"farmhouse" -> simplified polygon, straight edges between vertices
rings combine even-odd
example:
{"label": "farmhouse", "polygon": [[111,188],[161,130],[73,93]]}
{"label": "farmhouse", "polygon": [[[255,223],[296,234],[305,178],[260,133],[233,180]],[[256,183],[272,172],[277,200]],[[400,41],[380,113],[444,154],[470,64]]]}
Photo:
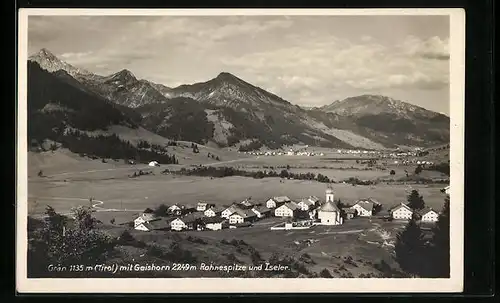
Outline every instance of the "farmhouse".
{"label": "farmhouse", "polygon": [[134,229],[143,231],[162,230],[169,230],[171,227],[171,223],[172,219],[170,217],[169,219],[163,218],[158,218],[153,220],[144,222],[139,224],[134,227]]}
{"label": "farmhouse", "polygon": [[152,210],[148,209],[147,209],[135,219],[134,220],[134,228],[139,225],[145,222],[147,222],[155,219],[155,216]]}
{"label": "farmhouse", "polygon": [[204,215],[207,217],[210,217],[221,216],[222,213],[225,209],[222,207],[211,207],[204,211]]}
{"label": "farmhouse", "polygon": [[335,205],[333,201],[328,201],[325,203],[319,208],[318,213],[318,219],[320,220],[320,224],[323,225],[339,225],[343,224],[343,220],[341,216],[340,209]]}
{"label": "farmhouse", "polygon": [[431,208],[425,208],[419,212],[420,217],[422,222],[437,222],[439,217],[439,214]]}
{"label": "farmhouse", "polygon": [[203,212],[211,207],[216,206],[213,204],[211,204],[204,202],[201,201],[197,203],[196,207],[196,211],[200,211]]}
{"label": "farmhouse", "polygon": [[240,208],[235,205],[231,205],[222,211],[221,216],[222,218],[226,218],[228,219],[230,215],[231,215],[236,212],[237,208],[238,209]]}
{"label": "farmhouse", "polygon": [[256,214],[258,218],[263,218],[269,216],[269,215],[271,211],[272,210],[264,206],[256,206],[258,207],[253,207],[251,210]]}
{"label": "farmhouse", "polygon": [[279,196],[271,198],[270,199],[266,201],[266,207],[269,208],[275,208],[280,206],[288,202],[291,202],[290,198],[286,196]]}
{"label": "farmhouse", "polygon": [[298,203],[297,204],[300,210],[305,211],[307,211],[313,208],[314,208],[315,204],[314,202],[308,199],[303,199]]}
{"label": "farmhouse", "polygon": [[358,200],[351,208],[357,211],[357,214],[362,217],[368,217],[373,215],[374,204],[372,201],[366,200]]}
{"label": "farmhouse", "polygon": [[275,216],[278,217],[293,217],[299,209],[299,207],[296,203],[292,202],[288,202],[275,209]]}
{"label": "farmhouse", "polygon": [[249,209],[253,207],[255,205],[247,199],[243,201],[238,204],[239,207],[243,209]]}
{"label": "farmhouse", "polygon": [[257,215],[251,210],[247,210],[237,209],[234,213],[229,216],[229,223],[231,224],[247,222],[252,222],[256,220],[257,219]]}
{"label": "farmhouse", "polygon": [[181,213],[181,209],[183,208],[177,204],[175,204],[173,205],[169,207],[168,206],[167,212],[174,215],[180,215]]}
{"label": "farmhouse", "polygon": [[203,226],[204,225],[201,219],[204,215],[200,213],[192,213],[183,217],[174,219],[170,224],[171,225],[171,229],[177,231],[188,229],[189,230],[196,230]]}
{"label": "farmhouse", "polygon": [[223,218],[217,217],[208,217],[203,219],[203,223],[205,224],[205,228],[211,230],[220,230],[227,227],[227,220]]}
{"label": "farmhouse", "polygon": [[412,218],[413,214],[413,210],[405,204],[403,203],[401,203],[401,204],[391,209],[391,215],[393,219],[404,219],[408,220]]}

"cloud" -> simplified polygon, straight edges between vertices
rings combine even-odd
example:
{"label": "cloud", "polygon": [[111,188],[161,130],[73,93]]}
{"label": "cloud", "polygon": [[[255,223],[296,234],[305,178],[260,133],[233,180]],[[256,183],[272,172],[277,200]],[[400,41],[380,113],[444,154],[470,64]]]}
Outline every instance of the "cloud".
{"label": "cloud", "polygon": [[417,56],[428,59],[448,60],[450,55],[449,52],[449,38],[443,39],[435,36],[426,40],[423,40],[414,36],[408,36],[403,43],[402,46],[406,53],[412,56]]}
{"label": "cloud", "polygon": [[[308,40],[302,37],[301,45],[289,46],[267,51],[250,53],[237,57],[227,58],[222,61],[228,66],[241,68],[250,75],[265,70],[267,75],[267,81],[282,91],[287,92],[290,97],[310,96],[310,92],[318,98],[340,90],[374,91],[389,89],[409,89],[432,90],[442,89],[449,84],[448,60],[435,60],[438,55],[445,56],[447,48],[447,41],[434,37],[427,40],[421,40],[411,36],[400,45],[390,46],[380,44],[371,38],[358,43],[332,36],[321,36],[311,35]],[[256,80],[265,87],[266,83],[262,78]],[[287,37],[293,40],[298,37],[292,34]],[[306,92],[296,96],[291,96],[302,91]]]}

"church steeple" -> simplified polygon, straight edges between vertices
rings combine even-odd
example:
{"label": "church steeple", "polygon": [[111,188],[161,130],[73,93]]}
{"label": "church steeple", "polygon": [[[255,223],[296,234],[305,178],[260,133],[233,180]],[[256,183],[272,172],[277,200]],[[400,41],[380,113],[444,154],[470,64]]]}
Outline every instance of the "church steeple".
{"label": "church steeple", "polygon": [[334,200],[334,193],[333,189],[329,186],[326,190],[326,202],[332,202],[333,204]]}

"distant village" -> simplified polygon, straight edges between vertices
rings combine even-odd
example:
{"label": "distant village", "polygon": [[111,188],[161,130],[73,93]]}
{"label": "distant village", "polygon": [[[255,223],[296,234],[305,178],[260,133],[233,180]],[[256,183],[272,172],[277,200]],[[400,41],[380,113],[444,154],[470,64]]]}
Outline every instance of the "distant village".
{"label": "distant village", "polygon": [[[315,196],[306,197],[297,202],[286,196],[271,197],[265,202],[252,202],[251,198],[246,199],[241,202],[223,207],[207,202],[201,201],[194,205],[163,205],[155,210],[148,208],[134,219],[123,222],[117,222],[113,219],[113,224],[125,226],[141,231],[165,230],[178,231],[195,230],[195,231],[250,227],[258,221],[270,217],[276,217],[284,219],[269,229],[274,230],[304,229],[317,225],[335,226],[343,224],[347,221],[360,217],[370,218],[380,212],[383,205],[373,198],[359,199],[352,205],[345,205],[338,200],[334,200],[334,192],[332,188],[328,187],[325,192],[325,197],[324,201]],[[439,213],[429,207],[418,211],[413,210],[405,203],[401,203],[389,209],[386,216],[377,216],[385,220],[409,220],[414,217],[422,222],[433,223],[438,220]],[[440,191],[449,195],[449,185]]]}
{"label": "distant village", "polygon": [[[411,159],[410,158],[424,155],[426,153],[420,148],[414,148],[416,149],[406,151],[398,150],[391,152],[384,151],[366,150],[344,149],[340,149],[336,150],[337,154],[357,155],[376,156],[377,158],[388,159],[394,159],[394,164],[399,165],[433,165],[434,163],[430,161]],[[307,151],[308,146],[298,148],[291,148],[287,151],[283,150],[271,151],[247,151],[242,153],[257,156],[310,156],[308,157],[317,156],[322,156],[326,155],[322,152]]]}

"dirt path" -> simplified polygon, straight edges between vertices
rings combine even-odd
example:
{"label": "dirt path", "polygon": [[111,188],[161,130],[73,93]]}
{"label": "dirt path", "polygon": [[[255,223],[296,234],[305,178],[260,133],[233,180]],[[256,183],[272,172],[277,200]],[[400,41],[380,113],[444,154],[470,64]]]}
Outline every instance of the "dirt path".
{"label": "dirt path", "polygon": [[[101,206],[104,204],[104,201],[93,199],[92,202],[92,209],[96,211],[97,212],[119,212],[117,211],[124,212],[128,211],[133,212],[139,212],[144,210],[130,209],[125,209],[105,208]],[[57,197],[35,197],[31,196],[30,198],[36,199],[39,200],[66,200],[91,201],[87,198]],[[59,214],[67,216],[72,214],[72,212],[64,212],[66,213],[61,213]],[[33,217],[39,217],[44,218],[48,216],[46,215],[36,215]]]}

